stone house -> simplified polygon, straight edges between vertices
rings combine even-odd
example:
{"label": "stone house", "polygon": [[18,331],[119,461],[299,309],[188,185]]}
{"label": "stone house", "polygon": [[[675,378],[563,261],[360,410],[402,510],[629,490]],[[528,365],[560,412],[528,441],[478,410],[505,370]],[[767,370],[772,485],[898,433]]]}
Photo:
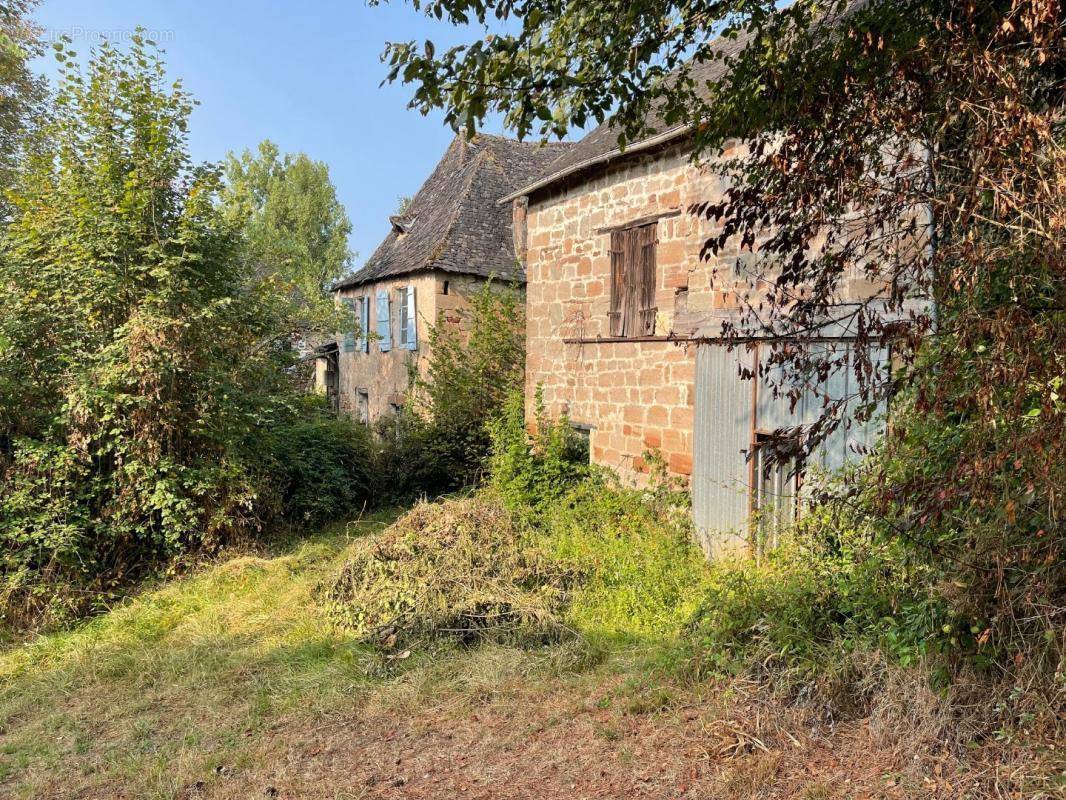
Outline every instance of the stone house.
{"label": "stone house", "polygon": [[[527,398],[540,386],[549,415],[567,414],[575,428],[588,436],[591,458],[639,484],[647,479],[647,453],[661,455],[669,472],[690,482],[695,520],[705,549],[711,553],[753,541],[755,518],[779,520],[794,514],[800,473],[789,465],[761,466],[771,431],[812,419],[820,405],[813,394],[792,410],[787,400],[775,398],[765,379],[742,381],[739,366],[755,369],[768,343],[730,350],[721,339],[722,322],[737,315],[751,253],[724,252],[711,262],[700,259],[701,248],[714,227],[687,211],[693,203],[720,199],[727,185],[710,163],[698,167],[692,160],[687,127],[652,123],[660,132],[619,151],[616,130],[603,124],[562,155],[540,177],[506,196],[527,219]],[[837,433],[816,456],[823,467],[837,467],[877,434],[875,426],[855,426]],[[868,296],[874,289],[857,272],[840,288],[844,296]],[[847,398],[849,375],[844,370],[821,388],[824,393]],[[813,347],[843,347],[848,331],[837,330]],[[697,67],[709,81],[720,62]],[[887,369],[887,354],[877,352],[875,362]]]}
{"label": "stone house", "polygon": [[511,207],[498,204],[499,198],[535,178],[569,146],[523,143],[495,136],[478,135],[469,140],[457,136],[403,213],[390,218],[392,229],[361,269],[332,287],[338,301],[350,305],[360,323],[359,330],[341,333],[334,348],[322,348],[317,370],[322,382],[318,391],[334,392],[339,412],[368,423],[402,407],[413,374],[424,374],[429,360],[427,329],[436,323],[463,327],[463,312],[469,300],[491,278],[500,285],[524,284],[525,273],[516,259]]}

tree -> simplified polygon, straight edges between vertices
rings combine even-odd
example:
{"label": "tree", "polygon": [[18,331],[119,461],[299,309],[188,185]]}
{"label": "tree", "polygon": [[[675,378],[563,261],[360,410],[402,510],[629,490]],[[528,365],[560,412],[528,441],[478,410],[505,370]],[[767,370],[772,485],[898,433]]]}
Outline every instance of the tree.
{"label": "tree", "polygon": [[490,427],[503,413],[508,397],[521,390],[524,368],[524,310],[521,296],[513,287],[499,286],[489,281],[469,297],[469,308],[463,309],[464,323],[460,328],[441,318],[429,328],[426,369],[420,374],[414,361],[409,363],[411,385],[403,411],[382,418],[376,425],[383,452],[378,463],[382,484],[391,490],[395,500],[421,494],[437,494],[475,485],[484,476],[491,447]]}
{"label": "tree", "polygon": [[255,280],[272,282],[274,290],[292,300],[291,318],[287,326],[292,333],[326,332],[335,330],[334,307],[328,287],[348,270],[352,256],[348,243],[351,224],[331,182],[327,165],[302,154],[280,156],[278,147],[270,141],[260,143],[256,156],[246,150],[241,156],[228,155],[225,167],[226,186],[222,194],[222,206],[226,219],[243,230],[243,258],[249,262],[249,273]]}
{"label": "tree", "polygon": [[442,318],[429,332],[429,355],[426,375],[418,378],[414,386],[414,394],[431,423],[434,458],[447,467],[448,479],[456,486],[472,484],[484,469],[490,448],[489,423],[501,414],[508,396],[521,388],[524,371],[524,311],[521,296],[512,287],[497,287],[487,281],[479,292],[470,296],[470,308],[464,311],[469,324],[468,331],[446,324]]}
{"label": "tree", "polygon": [[46,94],[46,85],[43,78],[32,73],[27,64],[28,60],[42,52],[37,30],[27,18],[30,10],[37,4],[31,0],[16,0],[0,5],[0,224],[10,218],[11,210],[3,193],[12,186],[18,168],[24,157],[26,144],[31,140],[31,133],[42,115]]}
{"label": "tree", "polygon": [[[60,587],[74,584],[83,603],[86,589],[118,588],[178,554],[253,531],[285,510],[279,490],[307,494],[295,478],[330,471],[330,486],[342,484],[345,470],[330,462],[340,452],[348,465],[354,443],[308,427],[314,416],[289,389],[287,374],[295,356],[273,338],[289,314],[289,301],[248,271],[240,230],[220,211],[221,170],[191,163],[186,145],[187,123],[194,102],[178,82],[171,82],[152,44],[138,32],[126,53],[102,43],[83,74],[64,45],[56,48],[61,71],[54,109],[12,194],[15,216],[0,239],[0,518],[0,565],[6,614],[20,598],[26,610],[67,597]],[[311,440],[317,443],[314,459],[278,456],[270,447],[295,450]],[[301,415],[304,429],[286,435],[285,425]]]}
{"label": "tree", "polygon": [[[458,23],[495,18],[505,23],[479,40],[438,52],[431,42],[388,45],[389,78],[414,84],[413,107],[443,107],[451,125],[473,129],[490,113],[501,113],[520,134],[561,135],[573,126],[611,118],[623,145],[649,133],[649,119],[690,126],[695,158],[713,159],[732,185],[723,204],[698,204],[689,211],[714,220],[720,231],[703,249],[711,257],[730,240],[757,252],[745,320],[722,331],[732,337],[804,338],[837,319],[857,334],[849,353],[826,358],[782,343],[763,367],[782,367],[784,395],[846,363],[860,380],[856,403],[868,413],[885,396],[896,395],[903,410],[880,457],[844,499],[876,512],[882,530],[934,566],[952,606],[976,633],[963,645],[1006,654],[1049,639],[1066,607],[1062,489],[1066,482],[1066,405],[1062,402],[1066,345],[1066,196],[1063,93],[1066,56],[1060,3],[1039,0],[868,0],[864,2],[800,0],[781,10],[773,0],[723,0],[703,4],[659,0],[411,0],[424,13]],[[827,402],[822,418],[809,429],[779,432],[783,458],[812,446],[845,421],[840,402]],[[877,300],[843,307],[837,299],[840,283],[850,271],[883,288]],[[869,344],[888,345],[904,367],[881,379],[870,369]],[[729,140],[746,142],[740,155],[724,157]],[[702,65],[721,64],[713,81],[700,78]],[[933,298],[930,311],[908,302]]]}

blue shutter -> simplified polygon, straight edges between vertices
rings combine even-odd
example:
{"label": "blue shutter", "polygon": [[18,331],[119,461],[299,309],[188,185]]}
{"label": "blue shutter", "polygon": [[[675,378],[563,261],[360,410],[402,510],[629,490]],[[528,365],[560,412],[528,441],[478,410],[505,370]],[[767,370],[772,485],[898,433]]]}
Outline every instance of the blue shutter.
{"label": "blue shutter", "polygon": [[[354,352],[356,348],[356,339],[354,330],[349,330],[344,333],[343,342],[343,348],[344,352]],[[356,303],[356,299],[352,298],[342,298],[342,302],[348,309],[354,313]]]}
{"label": "blue shutter", "polygon": [[383,289],[377,291],[377,333],[379,337],[379,347],[381,352],[388,352],[391,348],[391,339],[390,308],[389,295],[387,290]]}
{"label": "blue shutter", "polygon": [[406,349],[413,350],[417,349],[416,302],[416,293],[414,285],[407,288],[406,295],[404,299],[406,310]]}

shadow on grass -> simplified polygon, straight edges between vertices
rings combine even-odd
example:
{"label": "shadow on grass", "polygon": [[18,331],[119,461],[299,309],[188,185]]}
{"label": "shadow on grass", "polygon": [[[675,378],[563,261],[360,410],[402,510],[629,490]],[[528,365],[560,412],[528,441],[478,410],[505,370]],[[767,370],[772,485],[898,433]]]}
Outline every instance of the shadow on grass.
{"label": "shadow on grass", "polygon": [[299,726],[319,717],[355,718],[364,713],[414,710],[442,703],[474,704],[509,693],[527,692],[538,681],[579,679],[602,668],[623,673],[655,662],[668,671],[665,642],[648,636],[592,633],[536,649],[496,644],[466,647],[441,641],[415,649],[407,658],[378,652],[331,625],[314,600],[314,589],[342,566],[351,542],[389,525],[399,514],[394,510],[329,527],[311,536],[275,542],[264,554],[223,557],[190,574],[145,591],[99,618],[0,652],[0,795],[20,797],[63,796],[83,789],[88,795],[171,796],[217,770],[261,759],[273,736],[287,725]]}

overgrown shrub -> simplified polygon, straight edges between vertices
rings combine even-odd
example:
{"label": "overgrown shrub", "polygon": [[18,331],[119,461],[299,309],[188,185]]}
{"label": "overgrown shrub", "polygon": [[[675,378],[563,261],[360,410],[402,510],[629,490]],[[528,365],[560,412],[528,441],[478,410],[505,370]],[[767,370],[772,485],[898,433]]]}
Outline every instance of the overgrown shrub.
{"label": "overgrown shrub", "polygon": [[264,488],[276,500],[276,513],[285,523],[315,526],[377,502],[380,486],[373,436],[366,426],[338,418],[319,397],[306,397],[297,402],[291,414],[265,430],[258,436],[251,456],[258,465]]}
{"label": "overgrown shrub", "polygon": [[[950,612],[952,629],[943,644],[955,654],[985,666],[994,661],[1006,669],[1025,663],[1027,672],[1038,665],[1049,678],[1060,670],[1066,647],[1066,526],[1060,506],[1066,479],[1066,354],[1066,326],[1059,310],[1057,320],[1047,319],[1028,328],[1025,357],[1040,366],[1029,371],[1020,386],[1015,380],[990,381],[981,376],[997,372],[1005,357],[991,351],[985,342],[964,344],[949,335],[929,346],[928,359],[935,364],[944,348],[970,348],[970,356],[951,355],[952,371],[937,372],[932,389],[924,379],[897,399],[891,435],[872,461],[867,475],[854,482],[846,502],[862,510],[883,539],[896,539],[909,561],[926,571],[928,586]],[[1012,276],[1001,276],[998,293],[1022,292]],[[951,404],[931,404],[928,393],[934,390],[953,396]],[[1054,302],[1049,296],[1031,300],[1034,308]]]}
{"label": "overgrown shrub", "polygon": [[387,649],[443,637],[469,643],[486,640],[528,643],[556,639],[565,632],[559,616],[565,600],[568,575],[536,546],[525,523],[488,493],[467,498],[418,504],[390,528],[356,545],[355,551],[335,581],[321,589],[320,598],[335,622],[353,630],[364,641]]}
{"label": "overgrown shrub", "polygon": [[757,561],[742,555],[714,563],[705,598],[691,624],[701,655],[711,667],[728,671],[754,669],[762,676],[774,676],[775,680],[807,680],[839,658],[843,649],[861,647],[886,649],[899,665],[914,664],[936,648],[944,613],[922,590],[920,577],[908,568],[895,543],[878,544],[873,529],[839,510],[821,509],[814,511],[780,536],[778,544]]}
{"label": "overgrown shrub", "polygon": [[191,163],[186,138],[193,101],[180,84],[166,80],[166,69],[150,42],[138,32],[125,53],[104,42],[83,71],[63,45],[58,46],[61,75],[52,117],[45,121],[9,196],[14,214],[0,232],[0,550],[0,613],[9,624],[28,624],[85,612],[186,552],[218,546],[282,520],[313,521],[356,501],[367,483],[360,432],[302,408],[289,378],[297,356],[287,344],[303,322],[300,304],[277,269],[262,273],[242,255],[242,233],[225,219],[217,203],[221,179],[216,168]]}
{"label": "overgrown shrub", "polygon": [[383,500],[399,504],[427,494],[436,494],[436,490],[445,482],[442,477],[448,466],[433,457],[429,422],[422,416],[406,407],[396,413],[388,414],[375,421],[371,427],[375,451],[376,467]]}
{"label": "overgrown shrub", "polygon": [[524,365],[524,307],[521,295],[515,287],[500,286],[489,280],[475,293],[468,297],[469,307],[462,310],[463,323],[457,326],[442,319],[428,331],[428,368],[423,376],[412,371],[412,388],[403,410],[376,423],[383,473],[389,476],[388,486],[396,500],[421,495],[436,495],[478,483],[485,471],[491,443],[490,427],[510,393],[520,390]]}
{"label": "overgrown shrub", "polygon": [[512,509],[530,508],[534,511],[542,511],[559,500],[583,478],[589,474],[587,445],[571,429],[565,416],[556,420],[550,419],[545,412],[541,391],[538,387],[534,400],[535,429],[532,434],[527,432],[525,414],[525,398],[520,390],[514,389],[506,399],[500,414],[488,424],[492,448],[490,468],[494,488]]}
{"label": "overgrown shrub", "polygon": [[582,576],[573,591],[565,619],[578,630],[639,639],[669,640],[678,636],[707,591],[709,565],[694,539],[686,495],[654,485],[644,490],[621,487],[610,473],[597,473],[583,480],[552,503],[544,505],[536,523],[550,556]]}

